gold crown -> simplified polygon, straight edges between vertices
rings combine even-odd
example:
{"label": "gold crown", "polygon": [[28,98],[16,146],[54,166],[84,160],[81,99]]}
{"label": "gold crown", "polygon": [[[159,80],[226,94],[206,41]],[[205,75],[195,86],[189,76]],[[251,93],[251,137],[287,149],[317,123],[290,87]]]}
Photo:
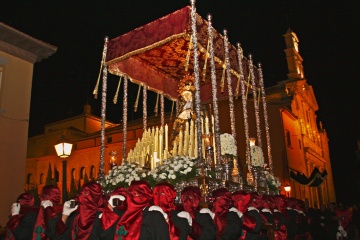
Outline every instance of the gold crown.
{"label": "gold crown", "polygon": [[184,91],[195,91],[194,81],[194,77],[189,74],[186,74],[182,80],[180,82],[178,86],[178,92],[180,96]]}

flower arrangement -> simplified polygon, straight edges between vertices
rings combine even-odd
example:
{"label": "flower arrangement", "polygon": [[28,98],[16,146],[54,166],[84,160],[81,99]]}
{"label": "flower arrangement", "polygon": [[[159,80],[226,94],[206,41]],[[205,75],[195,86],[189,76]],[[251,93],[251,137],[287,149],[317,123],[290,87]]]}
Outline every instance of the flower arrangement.
{"label": "flower arrangement", "polygon": [[233,135],[232,135],[228,133],[224,133],[220,135],[221,153],[221,155],[226,155],[237,156],[237,147],[235,143],[235,139],[234,139]]}
{"label": "flower arrangement", "polygon": [[116,166],[112,168],[101,183],[104,191],[111,191],[118,187],[128,187],[133,180],[146,180],[151,186],[155,186],[156,183],[163,181],[167,181],[174,185],[179,181],[183,180],[187,180],[196,176],[197,172],[195,165],[196,159],[185,156],[176,156],[162,162],[163,163],[150,171],[143,168],[137,163],[129,163],[123,162],[120,166]]}
{"label": "flower arrangement", "polygon": [[195,165],[196,163],[196,158],[191,158],[187,156],[176,156],[162,162],[163,163],[155,168],[153,170],[149,171],[147,175],[155,181],[155,183],[163,181],[167,181],[174,185],[178,182],[182,180],[187,180],[196,176],[197,172]]}
{"label": "flower arrangement", "polygon": [[250,149],[251,163],[252,167],[259,168],[263,168],[264,166],[264,158],[262,149],[258,146],[251,146]]}
{"label": "flower arrangement", "polygon": [[101,183],[102,186],[105,191],[113,190],[114,189],[121,186],[126,187],[130,185],[131,181],[136,180],[148,180],[147,171],[140,167],[138,163],[131,163],[123,162],[120,166],[116,166],[112,168]]}
{"label": "flower arrangement", "polygon": [[281,181],[280,183],[279,179],[269,172],[265,170],[264,173],[266,177],[266,181],[268,186],[270,190],[274,192],[278,192],[280,185],[281,187]]}

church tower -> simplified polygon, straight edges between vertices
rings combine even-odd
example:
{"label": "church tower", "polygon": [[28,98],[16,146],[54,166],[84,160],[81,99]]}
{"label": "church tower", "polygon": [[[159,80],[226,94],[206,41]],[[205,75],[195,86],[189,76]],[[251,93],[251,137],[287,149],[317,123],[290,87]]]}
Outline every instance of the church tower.
{"label": "church tower", "polygon": [[303,58],[300,56],[299,49],[298,45],[299,41],[295,33],[290,29],[288,29],[286,33],[286,34],[283,35],[285,39],[286,44],[286,48],[285,51],[287,60],[288,68],[289,73],[287,74],[290,81],[291,80],[297,80],[304,79],[304,74],[302,62],[303,62]]}

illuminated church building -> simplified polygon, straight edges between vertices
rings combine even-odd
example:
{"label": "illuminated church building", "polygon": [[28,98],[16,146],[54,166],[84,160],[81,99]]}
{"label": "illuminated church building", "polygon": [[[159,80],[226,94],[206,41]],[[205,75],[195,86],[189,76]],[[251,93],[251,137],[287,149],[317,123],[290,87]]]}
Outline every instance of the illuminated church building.
{"label": "illuminated church building", "polygon": [[[306,201],[311,206],[319,206],[323,203],[336,202],[330,159],[327,132],[316,122],[318,106],[312,86],[307,83],[298,46],[299,41],[295,33],[289,30],[284,34],[286,46],[285,50],[289,72],[287,80],[279,82],[274,86],[266,88],[266,98],[274,175],[278,177],[282,184],[281,194],[286,194],[282,186],[291,185],[290,196]],[[62,190],[62,167],[66,166],[67,184],[67,189],[70,190],[71,181],[76,185],[80,185],[87,179],[95,179],[99,173],[100,145],[100,135],[101,119],[91,114],[90,107],[86,106],[83,114],[51,124],[46,126],[44,134],[30,138],[28,142],[28,153],[26,167],[25,190],[37,186],[39,190],[44,186],[50,165],[52,176]],[[122,125],[106,122],[105,154],[105,174],[110,168],[110,162],[111,158],[118,166],[121,162],[121,153],[123,146]],[[246,181],[244,124],[241,97],[234,100],[235,119],[239,161],[244,181]],[[141,138],[143,131],[142,119],[128,122],[126,141],[128,151],[134,147],[138,138]],[[62,134],[74,144],[72,155],[64,162],[56,155],[54,146]],[[228,115],[229,109],[228,100],[219,101],[219,124],[222,132],[231,132]],[[249,130],[250,137],[256,137],[256,131],[253,99],[250,94],[247,101]],[[267,163],[267,148],[264,124],[261,118],[262,148]],[[160,124],[160,117],[152,116],[147,119],[148,128]],[[171,130],[173,120],[168,112],[165,119]],[[259,115],[263,114],[262,108]]]}

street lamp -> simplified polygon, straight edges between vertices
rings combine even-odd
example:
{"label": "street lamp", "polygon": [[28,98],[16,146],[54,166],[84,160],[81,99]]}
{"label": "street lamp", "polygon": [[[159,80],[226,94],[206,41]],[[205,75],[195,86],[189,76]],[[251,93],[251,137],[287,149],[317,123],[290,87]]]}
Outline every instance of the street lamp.
{"label": "street lamp", "polygon": [[287,185],[284,186],[284,189],[286,193],[286,195],[289,199],[289,194],[291,190],[291,186],[287,184]]}
{"label": "street lamp", "polygon": [[60,138],[60,140],[54,145],[56,152],[59,157],[63,159],[62,162],[63,166],[62,189],[62,202],[64,203],[67,199],[67,188],[66,171],[67,163],[66,158],[70,156],[71,154],[73,144],[68,141],[63,134]]}

